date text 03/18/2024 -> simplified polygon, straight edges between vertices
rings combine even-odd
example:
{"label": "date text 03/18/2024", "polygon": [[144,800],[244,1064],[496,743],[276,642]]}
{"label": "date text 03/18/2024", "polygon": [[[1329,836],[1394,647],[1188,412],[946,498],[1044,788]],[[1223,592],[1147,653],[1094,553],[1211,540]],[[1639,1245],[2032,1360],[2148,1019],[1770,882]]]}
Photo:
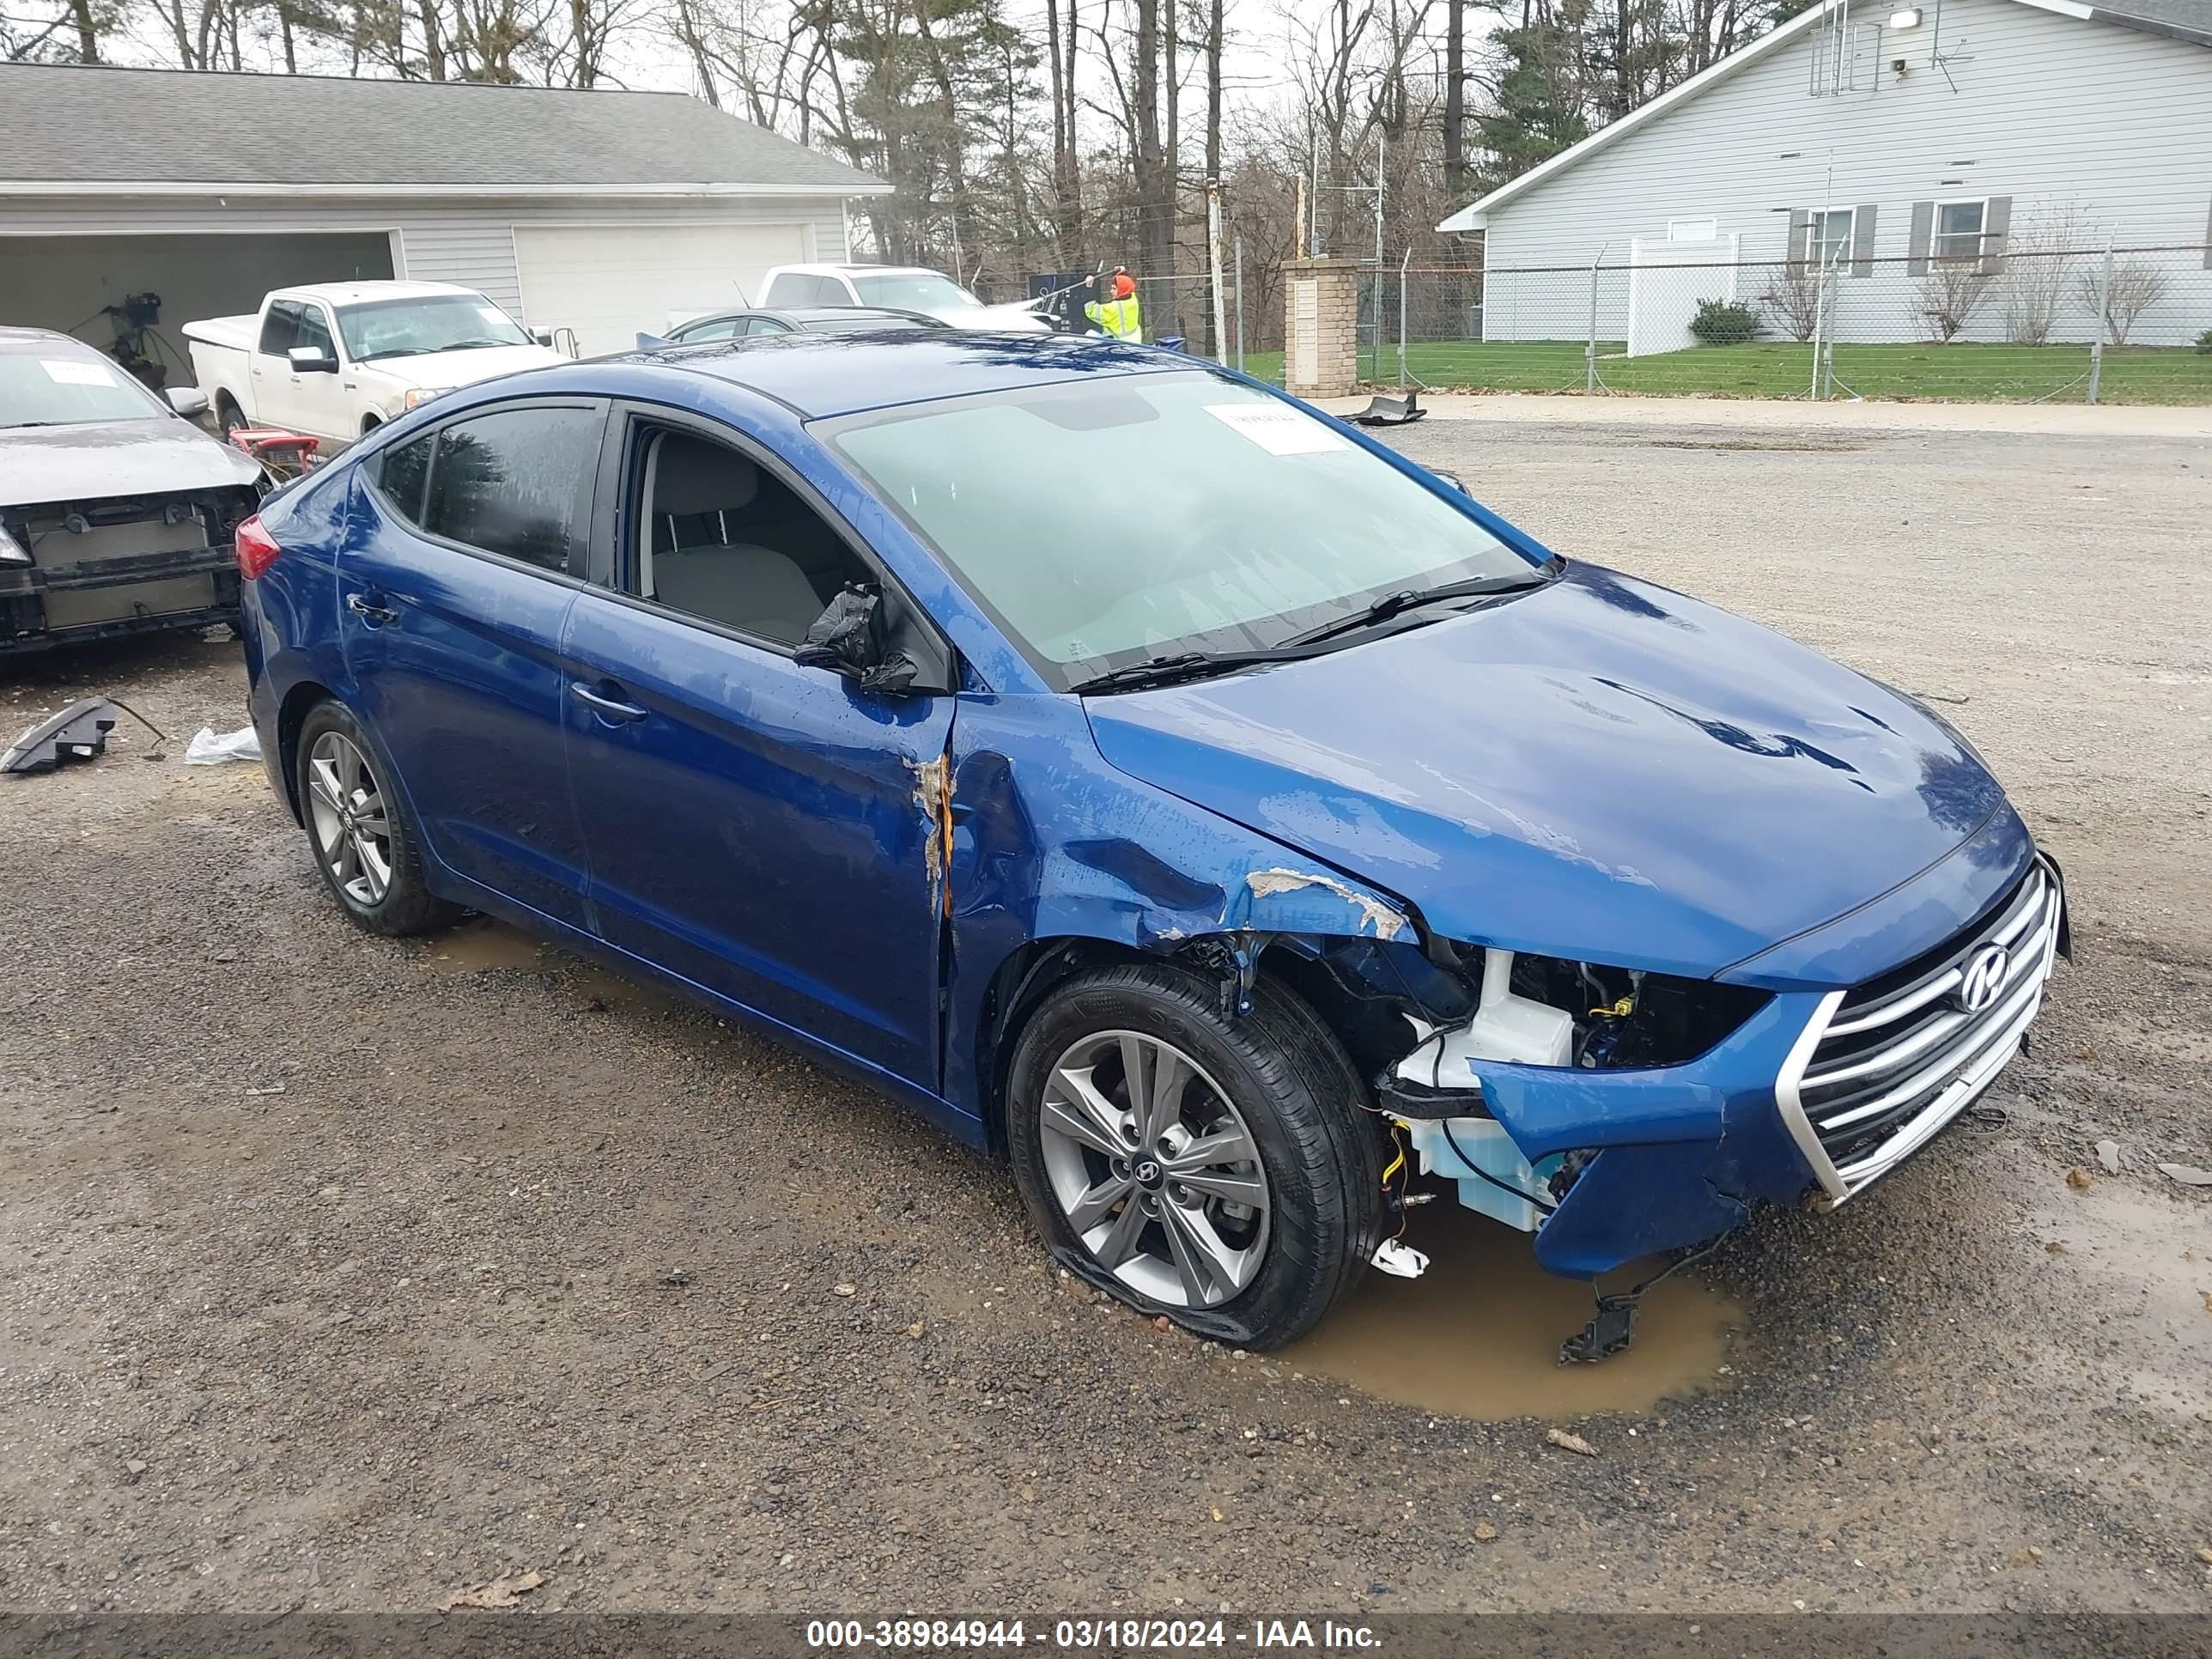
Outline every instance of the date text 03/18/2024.
{"label": "date text 03/18/2024", "polygon": [[1372,1650],[1380,1644],[1372,1628],[1328,1620],[1255,1619],[1241,1627],[1220,1619],[1060,1619],[1032,1626],[1024,1620],[908,1619],[877,1620],[837,1620],[808,1621],[805,1635],[808,1649],[825,1651],[898,1650],[1047,1647],[1061,1651],[1218,1650],[1238,1645],[1254,1650],[1297,1649]]}

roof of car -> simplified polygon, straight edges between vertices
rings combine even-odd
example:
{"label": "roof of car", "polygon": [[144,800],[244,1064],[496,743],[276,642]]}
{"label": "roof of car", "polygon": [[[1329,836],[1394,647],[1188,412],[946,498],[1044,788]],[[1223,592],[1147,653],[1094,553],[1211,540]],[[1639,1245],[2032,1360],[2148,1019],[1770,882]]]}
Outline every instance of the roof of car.
{"label": "roof of car", "polygon": [[296,285],[272,291],[275,297],[315,300],[337,305],[368,303],[390,300],[459,295],[481,300],[484,297],[476,290],[446,283],[385,279]]}
{"label": "roof of car", "polygon": [[1212,368],[1203,360],[1161,349],[1129,345],[1097,335],[1055,335],[918,329],[862,336],[796,332],[786,336],[679,347],[673,351],[634,353],[603,361],[678,368],[745,387],[782,403],[805,418],[822,418],[951,397],[1042,386],[1091,375],[1166,372]]}
{"label": "roof of car", "polygon": [[672,338],[708,324],[732,323],[752,318],[765,318],[796,327],[832,324],[840,325],[842,331],[862,331],[869,323],[878,321],[906,326],[950,327],[930,314],[893,307],[859,306],[814,306],[787,307],[753,307],[732,308],[689,318],[669,331]]}

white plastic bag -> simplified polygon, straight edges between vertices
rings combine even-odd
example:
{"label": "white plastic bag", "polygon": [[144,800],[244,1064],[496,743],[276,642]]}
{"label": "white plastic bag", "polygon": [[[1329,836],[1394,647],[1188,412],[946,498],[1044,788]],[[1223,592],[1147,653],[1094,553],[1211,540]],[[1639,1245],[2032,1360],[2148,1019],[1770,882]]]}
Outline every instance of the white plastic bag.
{"label": "white plastic bag", "polygon": [[256,730],[251,724],[234,732],[219,736],[210,727],[203,727],[190,741],[184,757],[185,763],[211,765],[234,761],[258,761],[262,753]]}

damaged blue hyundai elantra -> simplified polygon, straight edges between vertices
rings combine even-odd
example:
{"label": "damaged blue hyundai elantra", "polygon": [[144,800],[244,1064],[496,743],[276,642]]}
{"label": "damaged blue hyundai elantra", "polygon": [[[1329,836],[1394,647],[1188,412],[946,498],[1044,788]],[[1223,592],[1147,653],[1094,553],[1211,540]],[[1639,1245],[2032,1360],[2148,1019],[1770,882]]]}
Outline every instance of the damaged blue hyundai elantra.
{"label": "damaged blue hyundai elantra", "polygon": [[[2069,933],[2061,882],[1970,743],[1923,703],[1706,604],[1542,548],[1446,479],[1273,389],[1180,355],[1101,340],[911,331],[667,348],[490,381],[426,404],[272,500],[239,534],[252,713],[271,775],[338,906],[370,932],[410,934],[478,908],[739,1015],[1005,1156],[1054,1256],[1122,1301],[1226,1341],[1277,1346],[1310,1329],[1370,1267],[1419,1271],[1406,1206],[1418,1173],[1532,1236],[1546,1267],[1579,1278],[1715,1239],[1762,1205],[1841,1204],[1936,1136],[2019,1050]],[[1629,1303],[1611,1298],[1573,1352],[1591,1358],[1625,1341]]]}

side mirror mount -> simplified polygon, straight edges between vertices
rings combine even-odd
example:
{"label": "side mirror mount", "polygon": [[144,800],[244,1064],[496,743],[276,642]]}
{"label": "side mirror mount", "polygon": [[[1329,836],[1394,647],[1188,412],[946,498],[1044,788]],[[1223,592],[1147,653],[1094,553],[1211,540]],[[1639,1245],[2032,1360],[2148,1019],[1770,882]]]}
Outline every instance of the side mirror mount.
{"label": "side mirror mount", "polygon": [[316,346],[295,346],[288,349],[286,356],[293,371],[300,373],[337,373],[338,367],[336,356],[330,352]]}
{"label": "side mirror mount", "polygon": [[176,414],[187,418],[194,418],[204,414],[210,407],[210,400],[205,392],[196,386],[179,386],[166,389],[164,395],[167,402]]}
{"label": "side mirror mount", "polygon": [[896,695],[908,690],[920,673],[920,667],[906,652],[886,653],[881,621],[881,596],[878,591],[850,583],[826,607],[793,655],[800,665],[824,668],[854,681],[862,690],[882,695]]}

